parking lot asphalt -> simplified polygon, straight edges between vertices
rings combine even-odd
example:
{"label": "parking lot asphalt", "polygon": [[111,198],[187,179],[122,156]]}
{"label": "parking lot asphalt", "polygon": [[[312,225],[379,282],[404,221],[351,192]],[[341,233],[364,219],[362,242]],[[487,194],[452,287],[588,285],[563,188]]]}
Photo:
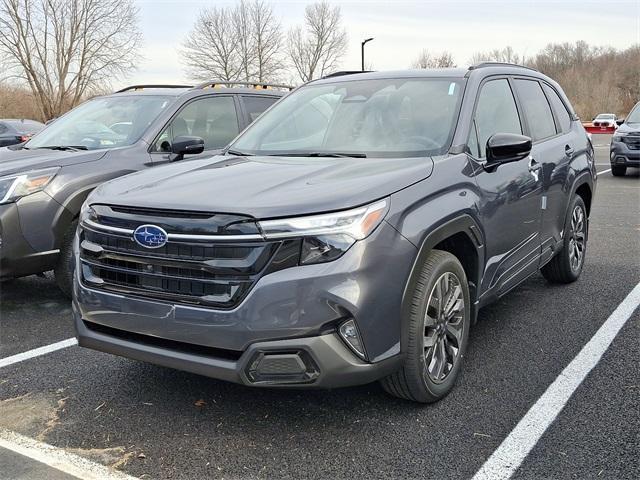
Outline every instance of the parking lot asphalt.
{"label": "parking lot asphalt", "polygon": [[[484,462],[640,280],[640,175],[632,169],[625,178],[612,177],[608,170],[608,136],[594,136],[600,174],[592,211],[586,264],[579,282],[564,286],[551,286],[537,274],[498,302],[480,311],[478,324],[472,329],[466,362],[453,393],[437,404],[422,406],[388,397],[378,385],[327,391],[257,390],[87,350],[75,346],[0,368],[0,426],[142,478],[198,479],[203,478],[470,478]],[[593,479],[640,479],[640,368],[640,310],[635,313],[515,474],[515,478]],[[51,278],[29,277],[1,285],[0,359],[73,336],[68,302],[57,292]]]}

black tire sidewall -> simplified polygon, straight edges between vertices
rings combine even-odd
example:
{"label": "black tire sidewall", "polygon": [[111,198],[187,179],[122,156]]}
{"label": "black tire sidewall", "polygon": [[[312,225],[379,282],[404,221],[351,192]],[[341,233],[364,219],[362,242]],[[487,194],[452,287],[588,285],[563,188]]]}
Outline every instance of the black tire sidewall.
{"label": "black tire sidewall", "polygon": [[71,296],[73,284],[73,274],[75,266],[73,256],[73,243],[78,223],[75,219],[70,225],[64,235],[60,251],[60,255],[56,268],[54,269],[55,281],[62,293],[69,297]]}
{"label": "black tire sidewall", "polygon": [[[413,351],[408,351],[408,361],[414,363],[414,368],[410,370],[420,377],[413,379],[416,384],[422,386],[419,397],[425,397],[429,402],[442,398],[453,388],[466,352],[470,323],[470,298],[466,274],[462,266],[454,255],[441,251],[434,251],[431,255],[436,254],[438,258],[428,271],[429,278],[422,288],[415,288],[413,294],[420,296],[418,307],[412,314],[409,334],[415,336],[416,341],[413,345]],[[452,370],[443,382],[435,383],[426,374],[426,368],[424,354],[424,344],[423,321],[427,306],[428,299],[437,279],[446,272],[454,273],[458,278],[462,287],[465,305],[463,334],[459,359]],[[429,259],[424,264],[428,264]]]}

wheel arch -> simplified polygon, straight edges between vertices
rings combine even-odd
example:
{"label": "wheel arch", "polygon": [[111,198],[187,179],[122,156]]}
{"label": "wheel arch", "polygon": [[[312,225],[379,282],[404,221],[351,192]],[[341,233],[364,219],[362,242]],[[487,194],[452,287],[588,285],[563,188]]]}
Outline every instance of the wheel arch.
{"label": "wheel arch", "polygon": [[418,280],[421,266],[430,252],[435,249],[447,251],[457,257],[462,265],[467,277],[471,302],[471,322],[475,322],[477,316],[480,280],[484,269],[484,239],[481,228],[472,216],[465,213],[436,226],[427,232],[421,243],[404,290],[402,299],[401,326],[401,351],[404,351],[408,341],[408,331],[405,319],[409,318],[411,307],[411,292]]}

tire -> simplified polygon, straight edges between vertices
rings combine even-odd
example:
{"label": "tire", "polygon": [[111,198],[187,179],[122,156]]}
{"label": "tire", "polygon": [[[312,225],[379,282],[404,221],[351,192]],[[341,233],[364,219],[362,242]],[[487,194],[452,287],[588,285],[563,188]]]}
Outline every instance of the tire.
{"label": "tire", "polygon": [[[380,381],[384,390],[394,396],[416,402],[427,403],[438,401],[447,395],[454,385],[466,351],[470,322],[470,300],[467,280],[463,267],[455,256],[445,251],[433,250],[423,263],[417,280],[410,293],[411,305],[409,317],[403,320],[408,331],[408,340],[406,348],[404,364],[399,370]],[[447,305],[455,307],[450,321],[438,319],[438,298],[445,298],[444,311],[448,310]],[[444,354],[445,362],[436,362],[440,353]],[[443,365],[442,376],[437,373]],[[430,339],[434,346],[426,345]],[[448,297],[451,291],[456,297]],[[447,287],[443,296],[443,286]],[[457,354],[454,347],[457,342]],[[451,329],[457,331],[455,336]],[[431,299],[431,305],[428,309],[428,304]]]}
{"label": "tire", "polygon": [[612,166],[611,170],[613,176],[625,176],[627,167],[625,166]]}
{"label": "tire", "polygon": [[58,287],[65,296],[71,298],[73,283],[74,262],[73,255],[73,243],[78,223],[75,219],[70,225],[64,235],[57,265],[54,269],[55,280]]}
{"label": "tire", "polygon": [[[587,242],[588,236],[588,219],[585,205],[583,199],[577,195],[572,200],[567,218],[565,223],[564,232],[563,247],[541,270],[544,277],[551,283],[570,283],[576,281],[579,277],[581,273],[586,255]],[[578,260],[576,262],[576,256],[580,253]],[[581,220],[575,217],[576,215],[580,216]],[[577,209],[581,212],[577,214]]]}

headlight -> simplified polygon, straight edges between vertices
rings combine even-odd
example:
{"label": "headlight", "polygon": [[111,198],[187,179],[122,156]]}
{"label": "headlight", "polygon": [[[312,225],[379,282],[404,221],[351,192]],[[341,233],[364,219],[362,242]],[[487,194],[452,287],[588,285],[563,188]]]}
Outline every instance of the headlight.
{"label": "headlight", "polygon": [[60,167],[51,168],[33,171],[18,175],[13,175],[0,178],[0,204],[13,202],[20,198],[43,190],[51,181],[59,171]]}
{"label": "headlight", "polygon": [[622,135],[620,134],[614,134],[612,138],[612,142],[618,142],[622,141]]}
{"label": "headlight", "polygon": [[328,262],[337,259],[344,253],[358,240],[366,238],[383,220],[388,210],[388,200],[381,200],[369,205],[345,211],[311,216],[262,221],[258,222],[265,238],[269,240],[273,239],[303,237],[300,261],[302,265]]}

